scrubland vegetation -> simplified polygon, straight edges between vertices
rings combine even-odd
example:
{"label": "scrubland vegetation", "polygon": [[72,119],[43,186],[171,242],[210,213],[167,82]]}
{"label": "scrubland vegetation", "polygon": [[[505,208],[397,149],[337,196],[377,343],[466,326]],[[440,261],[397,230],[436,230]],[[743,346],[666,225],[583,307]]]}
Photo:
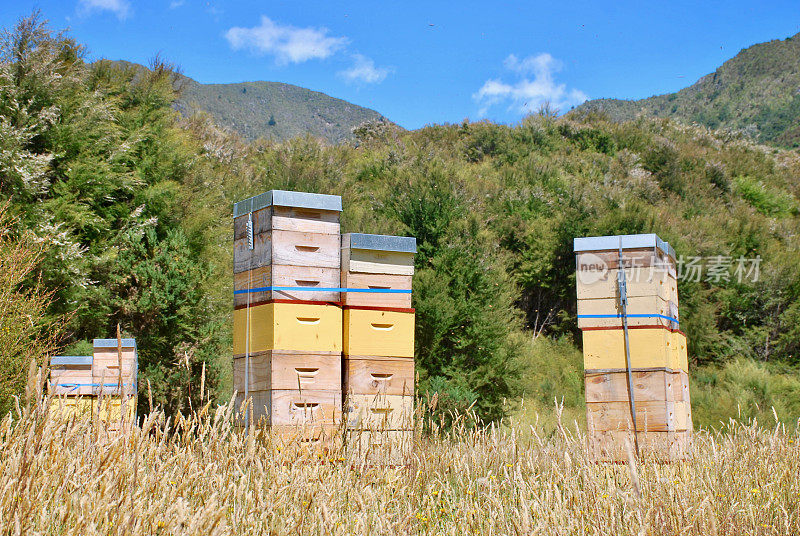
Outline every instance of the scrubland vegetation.
{"label": "scrubland vegetation", "polygon": [[[0,199],[7,207],[0,233],[4,245],[34,251],[28,271],[3,276],[6,303],[26,312],[29,327],[11,313],[0,318],[2,329],[19,337],[0,339],[3,371],[14,371],[0,380],[0,408],[12,407],[12,394],[20,394],[21,347],[41,365],[54,344],[63,353],[84,353],[90,338],[113,336],[117,324],[139,342],[140,384],[151,386],[153,405],[173,419],[203,405],[198,387],[202,370],[213,401],[224,404],[231,396],[232,203],[273,188],[337,194],[344,198],[343,229],[416,236],[419,245],[413,303],[417,311],[416,348],[419,394],[437,397],[436,414],[472,409],[485,421],[549,412],[553,399],[564,400],[565,415],[582,418],[580,335],[576,326],[573,237],[590,235],[656,232],[685,257],[731,260],[725,277],[682,278],[679,283],[681,327],[688,335],[695,425],[715,426],[731,417],[769,421],[773,405],[789,426],[798,416],[800,336],[800,182],[800,154],[758,145],[735,135],[654,119],[612,124],[599,115],[560,117],[546,109],[510,126],[468,121],[404,132],[386,123],[367,123],[355,131],[357,143],[331,146],[311,138],[249,142],[216,127],[202,113],[183,119],[174,109],[177,76],[170,64],[156,58],[147,72],[111,62],[85,62],[85,49],[68,35],[56,33],[34,15],[4,34],[0,48]],[[738,281],[734,260],[760,258],[759,271]],[[151,410],[142,397],[140,414]]]}

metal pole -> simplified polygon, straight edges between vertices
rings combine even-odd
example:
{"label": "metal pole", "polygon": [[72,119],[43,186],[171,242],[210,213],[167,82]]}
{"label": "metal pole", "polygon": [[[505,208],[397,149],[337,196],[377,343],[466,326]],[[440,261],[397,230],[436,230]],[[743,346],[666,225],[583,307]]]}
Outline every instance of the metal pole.
{"label": "metal pole", "polygon": [[245,368],[245,430],[247,434],[249,425],[250,408],[249,393],[250,361],[250,326],[251,322],[250,317],[250,293],[252,277],[252,260],[254,248],[253,224],[252,213],[251,211],[248,216],[247,229],[248,246],[250,253],[249,259],[246,316],[246,345]]}
{"label": "metal pole", "polygon": [[621,311],[621,318],[624,336],[624,343],[626,359],[626,369],[629,394],[629,399],[634,435],[634,444],[637,458],[639,454],[638,433],[636,421],[636,409],[633,382],[630,352],[628,327],[627,318],[627,293],[625,269],[623,259],[622,238],[619,237],[618,276],[619,300]]}

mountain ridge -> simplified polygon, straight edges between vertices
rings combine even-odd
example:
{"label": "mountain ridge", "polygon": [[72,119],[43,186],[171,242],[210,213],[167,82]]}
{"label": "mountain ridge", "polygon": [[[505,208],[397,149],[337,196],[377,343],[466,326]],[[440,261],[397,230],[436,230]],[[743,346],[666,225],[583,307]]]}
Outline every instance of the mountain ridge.
{"label": "mountain ridge", "polygon": [[[178,71],[176,83],[180,90],[178,99],[174,103],[174,107],[185,117],[199,111],[207,112],[218,126],[230,129],[250,142],[260,138],[281,141],[307,135],[322,139],[331,144],[345,143],[354,140],[352,129],[366,122],[389,120],[377,111],[310,89],[282,82],[266,81],[252,81],[218,84],[203,84]],[[148,69],[143,65],[123,60],[108,60],[111,64],[136,69]]]}
{"label": "mountain ridge", "polygon": [[790,37],[755,44],[742,50],[714,71],[702,77],[692,85],[678,91],[635,100],[608,98],[590,100],[575,108],[571,113],[579,115],[599,112],[616,122],[636,119],[640,116],[665,117],[684,122],[700,124],[712,129],[721,128],[742,131],[757,141],[788,147],[800,147],[800,33]]}

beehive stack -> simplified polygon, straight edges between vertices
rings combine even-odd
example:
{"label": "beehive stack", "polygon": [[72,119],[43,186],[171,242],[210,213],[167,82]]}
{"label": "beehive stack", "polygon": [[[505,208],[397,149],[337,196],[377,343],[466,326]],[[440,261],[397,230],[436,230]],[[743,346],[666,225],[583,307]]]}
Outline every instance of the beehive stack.
{"label": "beehive stack", "polygon": [[340,226],[341,198],[337,196],[274,190],[234,204],[234,387],[240,407],[247,398],[252,402],[240,415],[240,423],[268,425],[279,439],[321,442],[333,437],[341,420],[342,398],[341,380],[342,314],[339,289],[340,273]]}
{"label": "beehive stack", "polygon": [[411,295],[416,239],[407,237],[351,233],[342,236],[342,262],[341,285],[343,289],[342,299],[344,306],[343,373],[348,446],[358,450],[363,458],[373,461],[399,461],[411,447],[413,440],[414,346],[415,311],[411,308]]}
{"label": "beehive stack", "polygon": [[93,339],[93,356],[53,356],[50,362],[50,391],[54,396],[51,408],[65,416],[76,416],[91,417],[96,414],[109,430],[118,430],[123,420],[123,414],[120,408],[125,407],[124,418],[130,422],[135,418],[137,386],[138,364],[137,351],[135,339]]}
{"label": "beehive stack", "polygon": [[[688,364],[686,338],[679,328],[678,300],[674,249],[654,234],[575,238],[577,272],[578,326],[582,330],[585,373],[585,389],[590,447],[600,459],[625,460],[625,442],[634,447],[632,402],[635,407],[636,438],[641,452],[666,460],[680,459],[687,455],[691,440],[692,424],[688,380]],[[625,335],[618,278],[620,269],[624,270],[627,301],[628,350],[630,355],[630,369],[633,392],[629,388]]]}

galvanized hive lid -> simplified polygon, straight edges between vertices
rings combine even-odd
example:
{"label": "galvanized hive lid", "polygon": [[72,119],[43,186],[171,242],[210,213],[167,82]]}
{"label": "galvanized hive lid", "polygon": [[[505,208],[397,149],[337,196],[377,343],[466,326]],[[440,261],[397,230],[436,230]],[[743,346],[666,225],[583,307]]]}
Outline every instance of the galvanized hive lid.
{"label": "galvanized hive lid", "polygon": [[[114,338],[109,339],[93,339],[93,346],[96,348],[114,348],[118,347],[118,339]],[[121,338],[121,346],[124,348],[136,348],[136,342],[134,338]]]}
{"label": "galvanized hive lid", "polygon": [[91,366],[93,363],[93,356],[53,356],[50,360],[50,366]]}
{"label": "galvanized hive lid", "polygon": [[676,258],[675,250],[669,243],[662,240],[655,234],[620,235],[574,238],[574,252],[617,250],[620,248],[620,240],[623,249],[658,248],[674,259]]}
{"label": "galvanized hive lid", "polygon": [[347,233],[342,236],[342,246],[357,249],[388,251],[407,253],[416,253],[416,238],[390,235],[382,235],[358,233]]}
{"label": "galvanized hive lid", "polygon": [[234,204],[233,214],[234,218],[256,211],[269,206],[280,206],[313,209],[342,212],[342,196],[303,192],[272,190]]}

